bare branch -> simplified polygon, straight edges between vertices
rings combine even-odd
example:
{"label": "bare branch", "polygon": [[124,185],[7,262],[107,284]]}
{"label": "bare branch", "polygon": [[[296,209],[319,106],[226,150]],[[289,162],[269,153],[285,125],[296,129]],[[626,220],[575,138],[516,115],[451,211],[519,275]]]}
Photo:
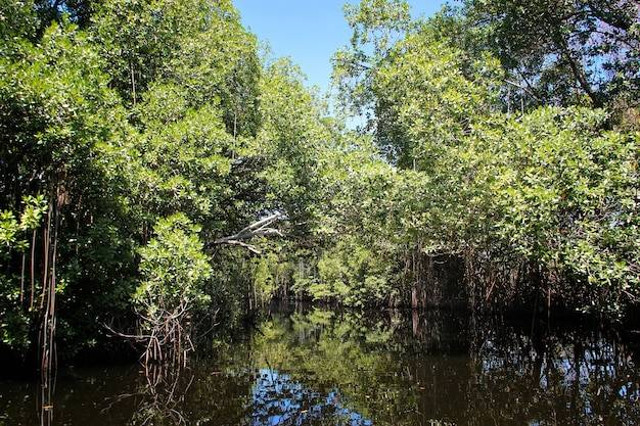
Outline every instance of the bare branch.
{"label": "bare branch", "polygon": [[246,227],[234,235],[221,238],[214,241],[212,245],[233,245],[243,247],[256,254],[261,254],[261,252],[254,246],[244,242],[255,237],[263,237],[275,235],[280,236],[284,236],[279,230],[268,227],[273,223],[281,219],[284,216],[279,212],[262,219]]}
{"label": "bare branch", "polygon": [[505,80],[505,84],[506,83],[524,91],[526,93],[532,97],[537,101],[541,101],[540,99],[533,91],[526,87],[510,80]]}
{"label": "bare branch", "polygon": [[231,245],[239,246],[245,248],[254,253],[260,255],[261,251],[256,248],[256,247],[246,243],[240,241],[232,240],[225,240],[220,242],[216,242],[216,244],[220,244]]}

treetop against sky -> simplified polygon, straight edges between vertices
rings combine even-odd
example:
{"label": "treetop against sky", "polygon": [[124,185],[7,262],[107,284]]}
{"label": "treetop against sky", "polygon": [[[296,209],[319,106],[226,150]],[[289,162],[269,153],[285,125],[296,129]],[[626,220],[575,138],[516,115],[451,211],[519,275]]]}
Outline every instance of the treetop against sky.
{"label": "treetop against sky", "polygon": [[[290,56],[307,76],[309,85],[317,85],[323,90],[329,87],[331,72],[331,57],[339,48],[348,43],[351,33],[343,14],[344,3],[358,3],[353,1],[341,0],[268,0],[236,0],[234,3],[241,13],[243,23],[263,41],[269,43],[275,57]],[[429,16],[438,11],[447,2],[444,0],[410,0],[413,17]]]}

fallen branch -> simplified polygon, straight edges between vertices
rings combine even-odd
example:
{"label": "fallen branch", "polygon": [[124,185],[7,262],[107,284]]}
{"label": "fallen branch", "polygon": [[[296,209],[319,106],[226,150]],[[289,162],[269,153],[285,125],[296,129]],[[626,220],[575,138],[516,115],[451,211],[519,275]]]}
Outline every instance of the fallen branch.
{"label": "fallen branch", "polygon": [[246,227],[237,233],[231,236],[221,238],[214,241],[212,245],[233,245],[243,247],[256,254],[261,254],[260,250],[254,246],[243,241],[249,240],[255,237],[263,237],[275,235],[280,236],[284,236],[279,230],[269,227],[272,224],[279,220],[284,216],[279,212],[260,220]]}

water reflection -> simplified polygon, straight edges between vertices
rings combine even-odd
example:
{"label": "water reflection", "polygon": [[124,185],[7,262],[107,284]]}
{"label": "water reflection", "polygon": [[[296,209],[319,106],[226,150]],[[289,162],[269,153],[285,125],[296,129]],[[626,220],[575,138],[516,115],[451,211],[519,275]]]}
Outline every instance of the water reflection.
{"label": "water reflection", "polygon": [[354,426],[368,426],[373,424],[370,420],[364,419],[361,415],[342,406],[340,393],[336,389],[325,395],[306,387],[302,384],[293,380],[290,375],[280,373],[270,369],[261,369],[252,392],[252,424],[256,426],[261,425],[303,425],[315,421],[334,422],[334,424],[342,424]]}
{"label": "water reflection", "polygon": [[100,412],[107,413],[113,410],[114,406],[119,405],[126,399],[133,399],[135,407],[130,423],[134,425],[186,425],[190,423],[187,416],[182,411],[185,399],[194,380],[195,376],[190,369],[172,368],[165,366],[152,365],[145,368],[144,373],[144,380],[134,393],[124,393],[112,399]]}
{"label": "water reflection", "polygon": [[[637,343],[612,331],[588,327],[543,327],[529,322],[520,326],[498,318],[481,318],[441,311],[426,312],[338,313],[316,310],[269,316],[235,335],[231,342],[216,342],[205,358],[193,362],[190,372],[172,383],[165,374],[161,386],[151,386],[135,367],[97,370],[79,370],[60,375],[54,398],[56,413],[53,423],[78,425],[145,424],[279,425],[326,424],[362,425],[377,424],[399,425],[572,424],[636,424],[640,418],[640,378]],[[26,383],[0,383],[0,424],[33,424],[38,415],[26,401],[33,390]]]}

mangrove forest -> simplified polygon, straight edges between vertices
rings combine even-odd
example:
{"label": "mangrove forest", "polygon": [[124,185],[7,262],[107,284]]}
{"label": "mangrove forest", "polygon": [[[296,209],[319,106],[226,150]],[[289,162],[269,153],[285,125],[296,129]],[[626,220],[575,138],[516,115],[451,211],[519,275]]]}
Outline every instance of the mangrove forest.
{"label": "mangrove forest", "polygon": [[[328,90],[310,85],[295,58],[280,57],[244,23],[240,9],[232,0],[0,0],[0,425],[474,425],[640,424],[640,3],[636,0],[444,0],[438,12],[420,16],[411,12],[418,0],[362,0],[348,2],[340,12],[350,34],[332,56]],[[306,5],[310,9],[335,7],[325,1]]]}

